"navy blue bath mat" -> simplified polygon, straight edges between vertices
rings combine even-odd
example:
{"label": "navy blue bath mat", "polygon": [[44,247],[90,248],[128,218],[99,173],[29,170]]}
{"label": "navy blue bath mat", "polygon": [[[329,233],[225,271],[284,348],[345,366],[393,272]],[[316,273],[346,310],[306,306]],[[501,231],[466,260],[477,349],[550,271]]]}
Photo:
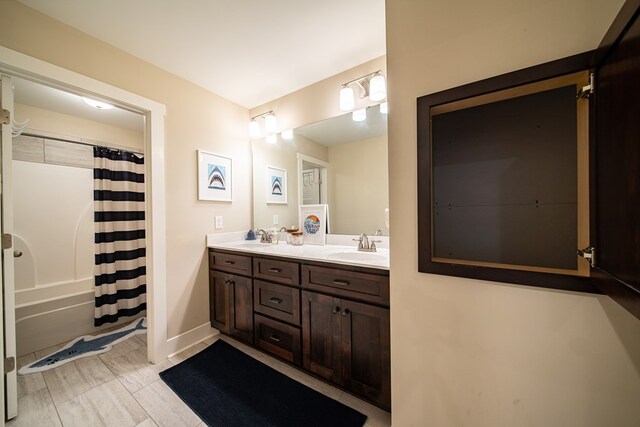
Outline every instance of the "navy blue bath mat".
{"label": "navy blue bath mat", "polygon": [[207,425],[215,427],[290,427],[327,427],[361,427],[366,420],[366,416],[289,378],[220,340],[206,349],[181,363],[160,373],[162,379]]}

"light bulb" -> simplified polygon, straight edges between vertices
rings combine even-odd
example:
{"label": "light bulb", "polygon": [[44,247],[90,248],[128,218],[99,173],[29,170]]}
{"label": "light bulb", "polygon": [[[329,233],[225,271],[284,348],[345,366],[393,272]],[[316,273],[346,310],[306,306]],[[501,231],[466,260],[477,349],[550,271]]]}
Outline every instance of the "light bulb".
{"label": "light bulb", "polygon": [[266,142],[270,144],[275,144],[277,140],[277,135],[275,134],[271,134],[266,136]]}
{"label": "light bulb", "polygon": [[380,112],[382,114],[388,114],[388,103],[386,102],[379,104]]}
{"label": "light bulb", "polygon": [[260,137],[260,133],[261,133],[259,124],[255,119],[250,121],[249,126],[249,134],[251,138],[256,138]]}
{"label": "light bulb", "polygon": [[278,128],[277,123],[277,119],[275,115],[271,113],[265,116],[265,129],[267,133],[276,133]]}
{"label": "light bulb", "polygon": [[80,98],[88,105],[97,109],[102,110],[106,110],[114,108],[114,106],[110,104],[103,102],[84,97]]}
{"label": "light bulb", "polygon": [[363,108],[352,112],[352,120],[358,122],[366,120],[366,108]]}
{"label": "light bulb", "polygon": [[386,89],[385,78],[381,74],[377,74],[371,79],[370,84],[369,97],[371,101],[378,101],[382,100],[386,98]]}
{"label": "light bulb", "polygon": [[293,130],[291,129],[287,129],[289,130],[284,130],[281,134],[282,138],[286,140],[290,140],[293,139]]}
{"label": "light bulb", "polygon": [[353,109],[355,105],[354,93],[352,88],[348,87],[343,87],[340,91],[340,110],[344,111],[348,111]]}

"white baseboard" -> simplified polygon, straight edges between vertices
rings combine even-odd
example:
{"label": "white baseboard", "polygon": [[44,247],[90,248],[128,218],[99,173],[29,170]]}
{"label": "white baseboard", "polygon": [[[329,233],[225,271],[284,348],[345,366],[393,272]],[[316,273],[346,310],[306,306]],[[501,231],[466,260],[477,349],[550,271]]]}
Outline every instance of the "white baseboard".
{"label": "white baseboard", "polygon": [[216,329],[211,327],[210,323],[208,322],[167,340],[166,348],[168,356],[169,357],[181,352],[194,345],[210,337],[217,336],[220,332]]}

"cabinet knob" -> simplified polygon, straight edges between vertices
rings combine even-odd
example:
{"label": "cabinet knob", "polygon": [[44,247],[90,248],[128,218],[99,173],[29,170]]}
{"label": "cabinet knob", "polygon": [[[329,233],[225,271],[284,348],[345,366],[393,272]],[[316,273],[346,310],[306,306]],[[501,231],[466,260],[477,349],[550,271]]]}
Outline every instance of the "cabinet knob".
{"label": "cabinet knob", "polygon": [[224,264],[230,265],[234,265],[235,263],[235,261],[226,260],[225,262],[224,260]]}
{"label": "cabinet knob", "polygon": [[350,314],[350,310],[348,308],[346,309],[342,312],[342,316],[345,317]]}
{"label": "cabinet knob", "polygon": [[337,279],[332,281],[334,282],[333,283],[337,285],[343,286],[347,286],[351,283],[347,280],[343,280]]}
{"label": "cabinet knob", "polygon": [[275,297],[273,297],[269,299],[269,301],[275,304],[280,304],[284,301],[282,299]]}
{"label": "cabinet knob", "polygon": [[271,340],[275,342],[280,342],[280,338],[279,337],[274,335],[270,335],[269,338]]}
{"label": "cabinet knob", "polygon": [[282,269],[280,268],[269,268],[269,270],[267,271],[274,273],[281,273],[282,271]]}
{"label": "cabinet knob", "polygon": [[332,311],[333,314],[338,314],[336,313],[340,312],[340,307],[338,306],[336,306]]}

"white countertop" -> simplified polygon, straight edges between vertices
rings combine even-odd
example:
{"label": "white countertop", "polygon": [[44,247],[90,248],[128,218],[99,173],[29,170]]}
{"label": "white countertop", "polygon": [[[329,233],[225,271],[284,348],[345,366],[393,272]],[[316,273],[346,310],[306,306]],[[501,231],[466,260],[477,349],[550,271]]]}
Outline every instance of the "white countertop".
{"label": "white countertop", "polygon": [[240,240],[218,242],[208,239],[207,246],[213,248],[231,250],[261,255],[270,255],[300,260],[324,261],[338,264],[367,267],[385,270],[389,270],[389,249],[380,248],[375,252],[358,252],[355,244],[349,246],[341,245],[316,245],[304,244],[300,246],[295,246],[280,242],[276,245],[261,243],[257,240],[250,241]]}

